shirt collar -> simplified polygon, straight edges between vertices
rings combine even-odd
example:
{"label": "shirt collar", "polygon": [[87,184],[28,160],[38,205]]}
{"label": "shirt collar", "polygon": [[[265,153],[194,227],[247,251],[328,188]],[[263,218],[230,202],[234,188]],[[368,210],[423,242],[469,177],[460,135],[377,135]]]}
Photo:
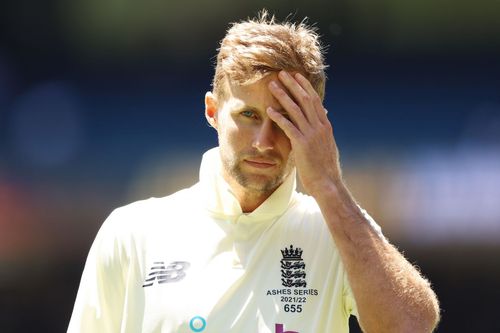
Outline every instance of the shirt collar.
{"label": "shirt collar", "polygon": [[[217,215],[221,215],[229,217],[238,217],[243,214],[241,207],[237,199],[234,195],[229,185],[224,179],[221,174],[222,166],[219,149],[219,147],[208,150],[203,156],[200,169],[200,182],[207,209]],[[266,218],[271,218],[283,214],[288,207],[291,201],[296,188],[296,173],[294,168],[282,184],[275,190],[271,196],[252,212],[245,215],[252,220]]]}

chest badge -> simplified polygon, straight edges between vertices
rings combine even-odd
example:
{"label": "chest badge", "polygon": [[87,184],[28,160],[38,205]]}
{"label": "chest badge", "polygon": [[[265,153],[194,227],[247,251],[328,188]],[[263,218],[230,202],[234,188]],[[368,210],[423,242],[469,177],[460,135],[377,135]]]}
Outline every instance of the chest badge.
{"label": "chest badge", "polygon": [[281,279],[283,287],[307,287],[305,267],[305,264],[302,258],[302,252],[303,252],[301,248],[294,248],[292,244],[290,247],[285,249],[281,250],[282,255],[281,264]]}
{"label": "chest badge", "polygon": [[[266,296],[274,298],[273,302],[280,302],[282,306],[282,310],[287,313],[300,313],[305,311],[305,306],[309,298],[318,296],[320,292],[316,289],[307,288],[308,284],[306,278],[306,265],[302,257],[303,251],[300,247],[295,247],[292,245],[281,250],[282,257],[280,261],[281,281],[281,287],[267,290]],[[296,331],[286,331],[282,330],[276,326],[276,332],[291,333]],[[308,279],[310,280],[310,275]]]}

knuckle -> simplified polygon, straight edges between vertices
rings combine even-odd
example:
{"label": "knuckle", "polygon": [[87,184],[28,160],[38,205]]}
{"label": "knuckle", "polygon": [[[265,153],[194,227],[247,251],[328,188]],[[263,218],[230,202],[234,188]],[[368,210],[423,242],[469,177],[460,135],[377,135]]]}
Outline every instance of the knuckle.
{"label": "knuckle", "polygon": [[322,105],[322,103],[320,98],[316,93],[312,98],[312,102],[316,104]]}
{"label": "knuckle", "polygon": [[302,100],[307,103],[309,103],[311,100],[311,96],[306,93],[303,93],[302,96]]}
{"label": "knuckle", "polygon": [[331,131],[332,133],[333,128],[332,124],[328,121],[324,123],[323,126],[326,132],[330,133]]}

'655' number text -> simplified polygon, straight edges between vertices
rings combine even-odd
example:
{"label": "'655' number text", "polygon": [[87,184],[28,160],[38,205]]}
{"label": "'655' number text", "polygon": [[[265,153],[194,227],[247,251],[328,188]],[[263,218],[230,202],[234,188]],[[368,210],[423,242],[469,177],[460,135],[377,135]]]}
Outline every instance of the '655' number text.
{"label": "'655' number text", "polygon": [[298,313],[302,312],[302,305],[300,304],[285,304],[284,306],[284,310],[285,312]]}

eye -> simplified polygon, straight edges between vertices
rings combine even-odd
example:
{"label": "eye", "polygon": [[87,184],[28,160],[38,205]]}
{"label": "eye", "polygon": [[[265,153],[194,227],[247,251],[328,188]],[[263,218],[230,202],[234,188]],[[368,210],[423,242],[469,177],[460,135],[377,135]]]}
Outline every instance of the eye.
{"label": "eye", "polygon": [[257,118],[257,117],[254,111],[246,110],[244,112],[243,110],[240,114],[244,116],[244,117],[251,118]]}

